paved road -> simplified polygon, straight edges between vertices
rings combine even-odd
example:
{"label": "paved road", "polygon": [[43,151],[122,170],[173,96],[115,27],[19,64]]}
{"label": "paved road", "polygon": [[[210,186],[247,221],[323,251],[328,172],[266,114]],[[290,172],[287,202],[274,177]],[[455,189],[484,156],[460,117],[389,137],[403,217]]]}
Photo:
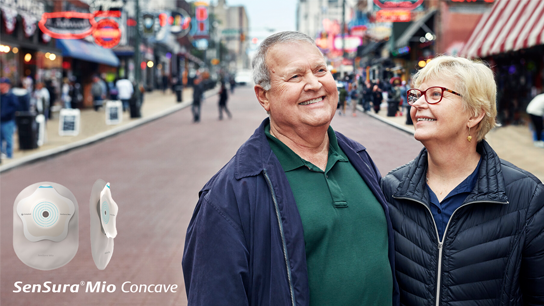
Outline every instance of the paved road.
{"label": "paved road", "polygon": [[[180,263],[186,229],[196,202],[198,191],[208,179],[226,163],[266,116],[254,97],[252,88],[238,88],[229,103],[234,119],[218,121],[217,96],[204,100],[202,122],[193,125],[189,108],[143,126],[86,147],[49,159],[15,169],[0,175],[0,187],[1,305],[186,305],[186,300]],[[12,247],[13,203],[18,193],[28,185],[44,181],[56,182],[69,188],[78,200],[80,210],[79,221],[79,249],[74,259],[64,267],[51,271],[39,271],[26,266],[16,256]],[[411,136],[360,113],[357,117],[337,116],[332,123],[334,128],[366,145],[382,174],[411,160],[422,147]],[[91,257],[88,204],[92,185],[99,178],[110,182],[113,197],[120,207],[117,221],[118,235],[115,239],[115,251],[106,270],[98,271]],[[15,281],[21,281],[25,284],[42,284],[47,281],[57,284],[77,284],[83,282],[105,282],[116,286],[116,292],[85,293],[85,286],[80,287],[78,293],[13,293]],[[178,284],[177,293],[123,293],[120,286],[127,281],[139,285],[160,284]]]}

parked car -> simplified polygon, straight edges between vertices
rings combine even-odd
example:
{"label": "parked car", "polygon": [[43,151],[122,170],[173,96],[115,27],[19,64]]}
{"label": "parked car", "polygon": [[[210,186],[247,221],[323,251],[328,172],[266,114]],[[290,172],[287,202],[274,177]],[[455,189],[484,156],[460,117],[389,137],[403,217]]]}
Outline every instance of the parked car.
{"label": "parked car", "polygon": [[244,85],[253,83],[252,75],[252,71],[250,70],[240,70],[236,72],[235,77],[235,82],[238,84]]}

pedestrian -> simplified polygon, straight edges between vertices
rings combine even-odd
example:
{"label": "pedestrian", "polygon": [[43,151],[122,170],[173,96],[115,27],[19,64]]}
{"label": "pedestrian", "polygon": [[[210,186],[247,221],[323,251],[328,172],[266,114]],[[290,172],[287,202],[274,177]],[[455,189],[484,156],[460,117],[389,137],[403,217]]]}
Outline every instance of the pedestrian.
{"label": "pedestrian", "polygon": [[370,81],[371,80],[366,80],[363,86],[362,87],[363,105],[363,109],[365,112],[369,112],[371,108],[372,99],[373,95],[373,87]]}
{"label": "pedestrian", "polygon": [[236,83],[234,74],[230,74],[229,81],[230,88],[231,94],[234,94],[234,90],[236,86]]}
{"label": "pedestrian", "polygon": [[391,85],[388,89],[388,96],[387,94],[388,100],[388,112],[387,116],[392,116],[394,117],[398,115],[398,111],[401,99],[401,91],[399,87],[400,83],[399,79],[394,79],[396,80],[393,80]]}
{"label": "pedestrian", "polygon": [[26,112],[30,111],[31,94],[30,93],[25,87],[25,85],[21,80],[18,85],[15,87],[11,89],[11,91],[16,97],[18,102],[18,106],[17,111],[22,112]]}
{"label": "pedestrian", "polygon": [[73,91],[73,88],[68,78],[66,76],[63,80],[63,84],[61,88],[61,99],[63,103],[64,108],[68,109],[72,109],[71,104],[72,96],[71,92]]}
{"label": "pedestrian", "polygon": [[339,92],[338,98],[339,96],[337,108],[339,111],[339,115],[341,115],[345,114],[345,110],[346,98],[348,94],[344,84],[342,83],[340,83],[340,87],[338,89],[338,94]]}
{"label": "pedestrian", "polygon": [[58,83],[54,77],[53,79],[49,79],[44,81],[43,85],[46,90],[47,90],[49,98],[48,101],[46,108],[44,112],[44,117],[45,115],[46,119],[51,119],[52,114],[51,109],[52,106],[56,103],[57,99],[57,93]]}
{"label": "pedestrian", "polygon": [[203,90],[202,79],[200,75],[197,75],[193,82],[193,99],[192,108],[193,118],[193,122],[196,123],[200,122],[201,108],[201,103],[203,94]]}
{"label": "pedestrian", "polygon": [[125,78],[117,80],[117,81],[115,85],[117,87],[118,93],[118,99],[122,101],[123,107],[123,111],[127,111],[129,108],[129,102],[133,93],[134,89],[132,82]]}
{"label": "pedestrian", "polygon": [[49,92],[45,87],[43,82],[39,81],[36,84],[34,94],[33,93],[35,104],[36,102],[35,107],[38,114],[40,114],[44,115],[45,120],[49,119],[50,117],[50,97]]}
{"label": "pedestrian", "polygon": [[71,106],[74,108],[80,108],[83,101],[83,97],[81,84],[75,79],[72,82],[73,92],[72,90],[71,102]]}
{"label": "pedestrian", "polygon": [[544,148],[543,133],[543,127],[544,105],[544,93],[541,93],[533,98],[527,107],[526,111],[529,115],[534,129],[535,136],[535,140],[533,143],[535,147]]}
{"label": "pedestrian", "polygon": [[93,106],[95,111],[99,111],[98,110],[103,104],[103,100],[105,96],[105,93],[104,88],[101,83],[101,81],[99,77],[95,75],[93,78],[93,82],[91,86],[91,93],[93,97]]}
{"label": "pedestrian", "polygon": [[[260,44],[253,60],[254,91],[259,102],[269,115],[229,162],[200,191],[197,205],[187,231],[182,266],[189,305],[397,305],[398,301],[394,276],[392,235],[386,202],[379,188],[380,174],[363,146],[334,131],[330,125],[335,113],[338,97],[335,81],[327,68],[327,64],[312,38],[303,33],[287,31],[271,35]],[[296,71],[297,81],[292,80],[292,71]]]}
{"label": "pedestrian", "polygon": [[163,94],[166,94],[166,91],[169,86],[168,83],[168,77],[166,73],[164,72],[163,71],[162,78],[162,88]]}
{"label": "pedestrian", "polygon": [[401,294],[401,304],[409,306],[431,305],[506,305],[515,306],[544,304],[544,185],[533,175],[501,159],[483,138],[496,124],[496,85],[492,70],[485,64],[458,57],[440,56],[431,61],[414,75],[414,89],[408,90],[408,101],[412,106],[411,115],[415,125],[414,137],[424,145],[424,149],[413,161],[389,173],[382,182],[383,191],[389,204],[395,237],[396,268]]}
{"label": "pedestrian", "polygon": [[6,158],[11,159],[13,156],[13,136],[15,129],[15,114],[19,106],[18,100],[11,90],[11,80],[3,76],[0,80],[0,110],[1,114],[0,119],[0,150],[3,155],[4,153]]}
{"label": "pedestrian", "polygon": [[358,87],[356,83],[355,82],[352,86],[351,95],[350,93],[351,99],[351,104],[352,112],[352,116],[354,117],[358,116],[356,115],[357,107],[356,109],[359,99],[359,92]]}
{"label": "pedestrian", "polygon": [[219,105],[219,120],[223,120],[223,110],[225,111],[229,118],[229,119],[232,118],[231,114],[227,107],[228,93],[228,91],[226,87],[225,82],[221,82],[220,90],[219,93],[219,97],[220,97],[218,105]]}
{"label": "pedestrian", "polygon": [[381,89],[379,86],[379,84],[375,84],[373,88],[373,98],[372,100],[373,108],[376,114],[378,114],[380,110],[381,104],[383,100],[383,94]]}

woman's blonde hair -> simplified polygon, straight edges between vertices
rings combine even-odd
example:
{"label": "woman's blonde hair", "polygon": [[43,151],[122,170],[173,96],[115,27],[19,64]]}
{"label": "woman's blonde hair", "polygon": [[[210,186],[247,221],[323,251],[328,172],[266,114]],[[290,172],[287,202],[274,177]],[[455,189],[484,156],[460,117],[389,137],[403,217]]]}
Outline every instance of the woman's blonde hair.
{"label": "woman's blonde hair", "polygon": [[477,141],[481,141],[489,131],[496,126],[495,118],[497,114],[496,103],[496,94],[497,90],[493,72],[485,63],[469,60],[465,58],[449,56],[438,56],[430,61],[425,67],[417,72],[413,78],[413,87],[418,88],[421,84],[430,79],[437,78],[455,79],[455,88],[451,88],[462,95],[464,110],[468,109],[472,115],[478,116],[482,110],[485,114],[483,118],[476,128],[477,132]]}

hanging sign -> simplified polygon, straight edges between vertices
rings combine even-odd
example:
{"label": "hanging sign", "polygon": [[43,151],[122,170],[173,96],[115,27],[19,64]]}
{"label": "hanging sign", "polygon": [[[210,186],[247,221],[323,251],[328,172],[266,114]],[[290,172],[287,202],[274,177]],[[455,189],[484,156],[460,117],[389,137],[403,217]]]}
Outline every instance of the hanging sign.
{"label": "hanging sign", "polygon": [[379,22],[407,22],[411,21],[411,15],[410,11],[406,10],[381,10],[376,13],[376,21]]}
{"label": "hanging sign", "polygon": [[93,14],[89,13],[69,12],[56,12],[52,13],[44,13],[39,23],[40,29],[45,33],[54,38],[61,39],[77,39],[86,37],[92,33],[96,25]]}
{"label": "hanging sign", "polygon": [[374,0],[374,4],[378,6],[381,9],[395,9],[412,10],[420,6],[423,2],[423,0]]}
{"label": "hanging sign", "polygon": [[8,34],[12,34],[15,28],[16,20],[17,22],[16,16],[17,18],[17,11],[14,9],[8,8],[2,7],[4,8],[1,8],[5,26],[6,32]]}
{"label": "hanging sign", "polygon": [[120,41],[121,37],[121,32],[118,23],[113,20],[109,19],[103,19],[97,22],[96,27],[92,34],[95,40],[95,43],[105,48],[111,48],[117,45]]}
{"label": "hanging sign", "polygon": [[173,11],[171,14],[171,26],[170,30],[172,34],[176,35],[179,37],[185,36],[189,31],[190,30],[191,18],[187,12],[182,9],[178,9],[177,11]]}
{"label": "hanging sign", "polygon": [[155,16],[151,14],[146,13],[142,15],[143,25],[143,34],[146,35],[150,35],[154,33],[155,27]]}

